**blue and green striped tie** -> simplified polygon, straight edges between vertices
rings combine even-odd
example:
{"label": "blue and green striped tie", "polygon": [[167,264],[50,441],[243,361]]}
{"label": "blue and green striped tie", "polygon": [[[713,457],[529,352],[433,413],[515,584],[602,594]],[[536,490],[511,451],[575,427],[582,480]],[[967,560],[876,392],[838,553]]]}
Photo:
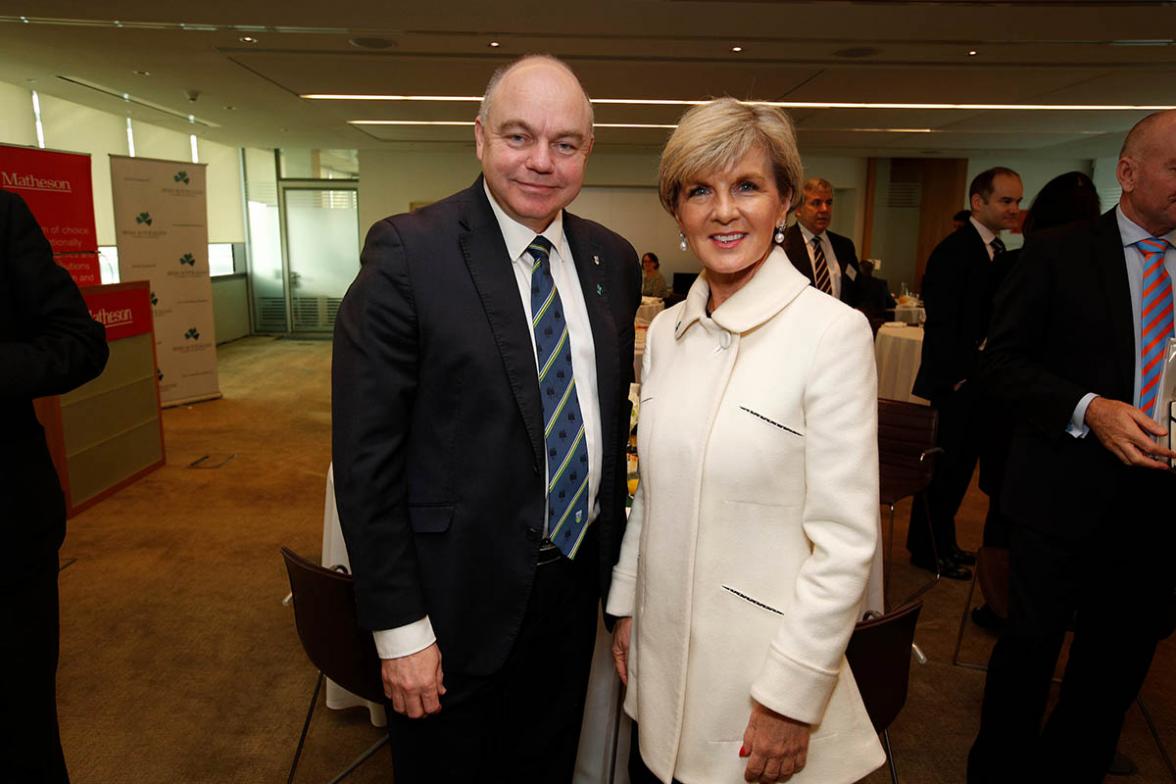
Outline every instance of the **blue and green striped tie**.
{"label": "blue and green striped tie", "polygon": [[548,480],[548,537],[566,557],[574,558],[588,528],[589,508],[589,466],[584,424],[578,399],[573,371],[571,342],[562,304],[553,279],[550,263],[551,242],[538,235],[528,248],[533,261],[531,282],[532,326],[534,332],[540,392],[544,414]]}

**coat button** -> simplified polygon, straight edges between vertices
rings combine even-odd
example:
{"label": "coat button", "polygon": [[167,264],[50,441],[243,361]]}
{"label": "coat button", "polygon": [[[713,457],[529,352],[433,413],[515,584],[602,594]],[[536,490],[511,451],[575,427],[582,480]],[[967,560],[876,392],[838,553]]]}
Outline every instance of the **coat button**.
{"label": "coat button", "polygon": [[539,529],[531,527],[528,527],[526,533],[526,537],[528,541],[537,541],[541,538],[541,533]]}

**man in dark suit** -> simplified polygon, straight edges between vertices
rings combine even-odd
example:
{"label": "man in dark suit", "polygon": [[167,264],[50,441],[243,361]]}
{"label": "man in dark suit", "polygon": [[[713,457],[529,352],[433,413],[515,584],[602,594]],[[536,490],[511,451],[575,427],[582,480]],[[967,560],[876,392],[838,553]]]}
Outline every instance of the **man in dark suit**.
{"label": "man in dark suit", "polygon": [[58,550],[65,537],[66,517],[64,496],[32,403],[34,398],[65,393],[100,374],[108,356],[104,328],[93,320],[69,273],[54,263],[51,248],[25,203],[14,193],[0,190],[0,526],[11,556],[0,577],[0,765],[5,780],[36,783],[68,781],[58,730],[55,683],[59,645]]}
{"label": "man in dark suit", "polygon": [[847,237],[828,231],[833,209],[833,185],[823,178],[809,178],[802,186],[803,200],[796,210],[797,223],[789,227],[784,233],[783,247],[792,264],[807,277],[814,286],[852,306],[857,307],[860,270],[853,241]]}
{"label": "man in dark suit", "polygon": [[[1010,618],[989,662],[980,731],[969,757],[969,782],[1057,781],[1102,782],[1126,713],[1145,677],[1158,639],[1170,631],[1167,621],[1175,573],[1172,564],[1176,478],[1167,465],[1176,454],[1151,440],[1163,434],[1167,401],[1155,394],[1160,355],[1172,331],[1172,284],[1176,274],[1176,171],[1176,110],[1145,117],[1127,136],[1116,171],[1123,192],[1118,206],[1093,225],[1074,225],[1033,235],[1001,290],[982,367],[985,385],[1013,416],[1016,427],[1004,481],[1003,508],[1012,520]],[[1041,722],[1064,633],[1073,624],[1074,636],[1058,701],[1042,731]]]}
{"label": "man in dark suit", "polygon": [[938,413],[938,445],[941,449],[927,493],[918,496],[912,506],[907,543],[914,564],[952,579],[970,580],[975,557],[958,549],[954,518],[972,478],[983,440],[982,400],[974,380],[979,354],[987,334],[994,291],[994,268],[1005,249],[999,232],[1016,227],[1024,188],[1017,172],[999,166],[977,174],[969,188],[971,214],[968,224],[948,235],[930,254],[923,278],[922,293],[926,315],[920,367],[913,386],[913,393],[929,400]]}
{"label": "man in dark suit", "polygon": [[468,189],[419,211],[382,220],[368,232],[360,273],[341,305],[335,336],[333,377],[334,467],[340,517],[355,577],[360,622],[374,631],[391,708],[389,728],[396,781],[569,781],[572,776],[599,605],[623,536],[634,316],[640,301],[640,268],[633,247],[617,234],[563,210],[578,194],[593,141],[591,104],[569,67],[554,58],[531,56],[498,71],[488,85],[474,131],[483,175]]}

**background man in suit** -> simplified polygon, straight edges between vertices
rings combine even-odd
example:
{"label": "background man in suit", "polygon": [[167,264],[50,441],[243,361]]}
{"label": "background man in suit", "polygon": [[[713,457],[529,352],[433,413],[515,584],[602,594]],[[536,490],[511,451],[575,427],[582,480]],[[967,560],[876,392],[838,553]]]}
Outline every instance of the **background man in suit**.
{"label": "background man in suit", "polygon": [[340,517],[352,564],[361,623],[374,630],[391,707],[389,727],[397,782],[499,780],[558,782],[571,780],[599,607],[623,533],[634,315],[640,300],[640,269],[633,246],[606,228],[563,211],[579,192],[593,141],[591,104],[569,67],[551,57],[529,56],[497,72],[488,85],[474,129],[483,175],[470,188],[419,211],[382,220],[369,230],[360,273],[341,305],[335,336],[333,378],[333,451]]}
{"label": "background man in suit", "polygon": [[32,401],[36,397],[63,394],[100,374],[108,356],[104,327],[93,320],[69,274],[54,263],[51,248],[25,203],[14,193],[0,190],[0,522],[11,551],[21,555],[8,561],[0,579],[0,762],[4,780],[37,783],[68,782],[57,723],[55,680],[59,647],[58,550],[65,537],[66,517],[64,498]]}
{"label": "background man in suit", "polygon": [[857,306],[857,283],[860,271],[853,242],[847,237],[828,231],[833,209],[833,185],[823,178],[810,178],[802,184],[803,200],[796,210],[797,223],[785,230],[783,246],[788,257],[796,268],[808,277],[814,286],[852,306]]}
{"label": "background man in suit", "polygon": [[[1144,681],[1158,638],[1166,633],[1175,573],[1171,567],[1176,480],[1166,461],[1176,455],[1150,439],[1163,434],[1166,403],[1155,395],[1156,357],[1172,333],[1172,283],[1176,270],[1176,110],[1146,117],[1128,133],[1116,171],[1123,192],[1118,206],[1092,225],[1075,225],[1033,235],[1001,291],[983,363],[984,384],[1014,414],[1016,429],[1004,481],[1003,509],[1012,519],[1010,620],[990,659],[980,731],[969,757],[969,782],[1049,781],[1101,782],[1112,756],[1124,715]],[[1060,645],[1072,622],[1074,637],[1058,702],[1043,731],[1039,730]],[[1030,770],[1008,770],[1026,760],[1036,761]]]}
{"label": "background man in suit", "polygon": [[[977,174],[969,187],[971,214],[968,224],[947,236],[930,254],[923,277],[922,292],[926,315],[920,367],[912,389],[916,395],[929,399],[938,412],[938,445],[942,448],[927,492],[913,503],[907,543],[914,564],[953,579],[970,580],[974,557],[958,549],[954,519],[977,465],[983,434],[982,400],[974,378],[981,348],[987,334],[994,291],[993,261],[1005,251],[999,232],[1016,227],[1024,188],[1017,172],[999,166]],[[927,528],[928,515],[932,531]]]}

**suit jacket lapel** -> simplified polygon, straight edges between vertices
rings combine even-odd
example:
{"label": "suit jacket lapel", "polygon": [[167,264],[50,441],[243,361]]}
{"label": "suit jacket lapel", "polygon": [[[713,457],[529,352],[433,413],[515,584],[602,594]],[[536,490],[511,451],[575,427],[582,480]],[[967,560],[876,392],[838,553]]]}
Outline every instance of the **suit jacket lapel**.
{"label": "suit jacket lapel", "polygon": [[1118,375],[1124,385],[1122,399],[1131,401],[1134,388],[1135,358],[1136,348],[1133,310],[1125,257],[1115,211],[1111,210],[1102,216],[1094,228],[1093,261],[1097,267],[1102,284],[1109,321],[1113,329],[1115,344],[1115,354],[1119,367]]}
{"label": "suit jacket lapel", "polygon": [[574,260],[591,326],[596,364],[598,396],[600,407],[602,433],[606,443],[606,454],[615,422],[618,375],[619,346],[617,338],[618,332],[610,303],[610,292],[607,284],[606,265],[618,261],[604,258],[600,247],[591,236],[586,222],[564,211],[564,229]]}
{"label": "suit jacket lapel", "polygon": [[793,224],[785,233],[784,249],[786,254],[795,267],[807,277],[812,284],[815,280],[814,272],[803,235],[798,224]]}
{"label": "suit jacket lapel", "polygon": [[462,215],[459,242],[472,280],[477,290],[501,356],[510,387],[521,413],[537,465],[544,465],[543,415],[531,332],[520,299],[519,290],[502,234],[486,196],[480,176],[468,192],[466,215]]}

